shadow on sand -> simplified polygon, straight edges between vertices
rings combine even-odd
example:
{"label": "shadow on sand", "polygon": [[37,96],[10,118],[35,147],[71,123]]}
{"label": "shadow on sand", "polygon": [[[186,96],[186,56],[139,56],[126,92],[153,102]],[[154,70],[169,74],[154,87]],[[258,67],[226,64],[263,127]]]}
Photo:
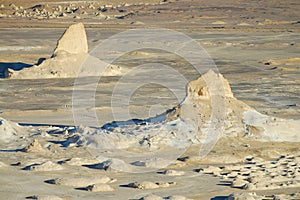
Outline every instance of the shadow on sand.
{"label": "shadow on sand", "polygon": [[211,198],[211,200],[228,200],[229,198],[229,196],[218,196]]}
{"label": "shadow on sand", "polygon": [[[16,71],[23,70],[21,69],[32,67],[33,65],[34,64],[29,64],[21,62],[0,62],[0,78],[5,78],[9,77],[9,74],[8,69],[12,69],[12,70]],[[39,58],[37,62],[34,65],[38,65],[42,63],[46,58]]]}
{"label": "shadow on sand", "polygon": [[21,70],[25,68],[29,68],[29,67],[33,66],[33,65],[20,62],[0,62],[0,78],[7,78],[9,75],[8,69],[11,69],[17,71]]}

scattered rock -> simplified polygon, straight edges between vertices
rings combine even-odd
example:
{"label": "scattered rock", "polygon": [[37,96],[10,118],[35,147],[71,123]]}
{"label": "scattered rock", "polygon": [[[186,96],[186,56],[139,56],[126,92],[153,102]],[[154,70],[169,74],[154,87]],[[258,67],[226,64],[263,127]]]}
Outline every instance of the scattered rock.
{"label": "scattered rock", "polygon": [[40,164],[35,164],[25,167],[24,170],[39,171],[49,171],[62,170],[63,168],[62,166],[56,163],[53,163],[52,161],[48,161]]}
{"label": "scattered rock", "polygon": [[58,185],[72,186],[75,187],[84,187],[87,185],[94,185],[110,183],[114,182],[117,180],[108,177],[106,176],[102,176],[96,175],[96,176],[78,177],[70,178],[66,177],[62,178],[57,178],[45,181],[48,183]]}
{"label": "scattered rock", "polygon": [[252,156],[248,156],[245,158],[246,159],[244,160],[251,161],[255,158]]}
{"label": "scattered rock", "polygon": [[200,173],[201,172],[205,174],[209,174],[220,175],[220,173],[222,170],[218,167],[212,166],[208,166],[210,167],[200,169]]}
{"label": "scattered rock", "polygon": [[226,165],[223,170],[228,171],[240,171],[242,167],[243,166],[237,165]]}
{"label": "scattered rock", "polygon": [[114,191],[114,187],[113,189],[110,185],[104,184],[92,184],[94,185],[90,185],[86,187],[87,192],[88,191],[95,192],[105,192]]}
{"label": "scattered rock", "polygon": [[176,182],[158,182],[156,183],[148,181],[144,181],[139,183],[137,182],[130,183],[126,186],[133,188],[142,189],[151,189],[162,188],[169,187],[173,185],[176,185]]}
{"label": "scattered rock", "polygon": [[183,171],[170,170],[166,170],[160,173],[163,174],[164,174],[168,176],[180,176],[185,174],[185,172]]}
{"label": "scattered rock", "polygon": [[158,182],[156,183],[160,188],[164,188],[169,187],[173,185],[176,185],[176,182]]}
{"label": "scattered rock", "polygon": [[225,25],[227,23],[223,21],[216,21],[211,24],[216,25]]}
{"label": "scattered rock", "polygon": [[140,200],[161,200],[165,199],[157,195],[151,194],[148,195],[144,197],[140,198]]}
{"label": "scattered rock", "polygon": [[189,160],[191,158],[188,156],[183,157],[177,158],[178,162],[179,161],[185,162]]}
{"label": "scattered rock", "polygon": [[253,192],[254,193],[239,193],[231,194],[228,198],[228,200],[260,200],[262,199],[258,196],[257,195],[257,194]]}
{"label": "scattered rock", "polygon": [[248,186],[247,185],[249,182],[242,179],[237,179],[233,181],[231,186],[234,188],[237,188],[244,189]]}
{"label": "scattered rock", "polygon": [[111,169],[111,165],[113,164],[112,160],[106,160],[104,161],[99,163],[88,165],[83,165],[81,166],[87,167],[92,169],[96,169],[105,170]]}
{"label": "scattered rock", "polygon": [[245,160],[252,160],[245,164],[237,165],[227,165],[223,167],[220,167],[221,171],[215,170],[219,173],[212,173],[215,171],[214,168],[207,168],[206,173],[216,175],[221,178],[226,180],[226,182],[231,182],[231,187],[236,188],[248,190],[270,190],[282,188],[294,188],[300,186],[300,174],[299,165],[300,159],[296,159],[299,157],[292,155],[286,155],[282,154],[280,157],[275,160],[271,161],[267,161],[257,157],[253,158],[248,158]]}
{"label": "scattered rock", "polygon": [[234,171],[230,173],[225,177],[228,178],[235,178],[240,174],[238,172]]}
{"label": "scattered rock", "polygon": [[162,197],[157,195],[151,194],[148,195],[144,197],[140,198],[140,200],[192,200],[190,199],[189,199],[183,196],[178,195],[174,195],[166,197]]}
{"label": "scattered rock", "polygon": [[148,181],[143,181],[145,182],[137,183],[139,182],[130,183],[129,182],[128,187],[140,189],[154,189],[159,188],[159,187],[156,183]]}
{"label": "scattered rock", "polygon": [[73,166],[91,165],[99,163],[98,162],[98,160],[85,158],[70,158],[72,159],[68,159],[61,161],[60,160],[61,164],[65,164]]}
{"label": "scattered rock", "polygon": [[190,199],[189,199],[183,196],[177,195],[172,195],[174,196],[170,196],[165,199],[170,200],[192,200]]}
{"label": "scattered rock", "polygon": [[63,198],[58,196],[52,195],[32,195],[34,196],[29,196],[25,198],[27,199],[42,200],[65,200],[68,198]]}
{"label": "scattered rock", "polygon": [[39,139],[34,139],[29,145],[21,150],[22,151],[27,153],[31,152],[32,153],[41,153],[45,151],[42,147],[38,140]]}

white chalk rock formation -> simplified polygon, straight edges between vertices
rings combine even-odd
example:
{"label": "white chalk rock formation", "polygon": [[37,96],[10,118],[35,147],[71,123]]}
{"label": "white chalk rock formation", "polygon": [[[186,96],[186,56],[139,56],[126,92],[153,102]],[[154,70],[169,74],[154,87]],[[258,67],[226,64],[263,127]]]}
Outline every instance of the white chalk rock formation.
{"label": "white chalk rock formation", "polygon": [[72,25],[65,31],[63,35],[59,40],[56,48],[54,51],[53,55],[56,56],[63,52],[66,52],[70,54],[87,54],[88,52],[88,47],[87,38],[85,30],[83,23],[78,23]]}
{"label": "white chalk rock formation", "polygon": [[[234,97],[228,82],[222,75],[211,70],[196,80],[189,83],[187,87],[187,95],[182,104],[177,107],[174,111],[168,114],[168,120],[172,120],[177,117],[193,125],[197,133],[198,138],[201,143],[210,142],[213,137],[217,137],[217,135],[211,136],[216,130],[220,130],[220,136],[233,137],[237,137],[241,138],[245,136],[249,136],[256,140],[265,141],[288,142],[300,142],[300,135],[298,133],[300,129],[300,120],[294,120],[282,119],[264,115]],[[211,127],[213,131],[209,131]]]}
{"label": "white chalk rock formation", "polygon": [[81,76],[115,76],[121,74],[121,69],[119,66],[111,65],[107,67],[99,59],[88,54],[88,46],[86,34],[83,23],[79,23],[72,25],[67,29],[59,40],[51,58],[44,60],[41,64],[33,66],[29,68],[25,68],[19,71],[9,70],[10,78],[17,79],[30,79],[53,78],[64,78],[77,77],[80,70]]}
{"label": "white chalk rock formation", "polygon": [[4,119],[0,117],[0,141],[4,142],[8,142],[12,139],[16,138],[16,137],[21,130],[21,128],[18,124]]}
{"label": "white chalk rock formation", "polygon": [[[80,145],[86,145],[92,153],[98,157],[101,155],[110,168],[119,170],[132,171],[166,167],[193,144],[193,147],[199,147],[200,157],[205,157],[217,143],[220,138],[232,141],[254,140],[258,141],[289,142],[300,142],[300,135],[297,135],[300,123],[296,120],[289,120],[281,119],[271,120],[272,117],[262,115],[249,106],[234,97],[227,80],[222,75],[209,70],[207,73],[187,85],[187,95],[184,101],[175,108],[155,118],[146,119],[144,125],[139,125],[133,124],[121,126],[117,124],[113,123],[105,125],[103,129],[88,128],[86,127],[81,130],[81,134],[86,140]],[[239,158],[229,154],[209,158],[216,161],[227,163],[232,163],[239,160]],[[206,173],[210,173],[219,175],[221,169],[207,169]],[[129,158],[118,159],[119,152],[123,152],[124,149]],[[113,150],[108,154],[104,155],[99,152],[105,149]],[[164,116],[167,120],[161,120]],[[157,153],[155,158],[153,152]],[[140,154],[136,154],[137,150]]]}

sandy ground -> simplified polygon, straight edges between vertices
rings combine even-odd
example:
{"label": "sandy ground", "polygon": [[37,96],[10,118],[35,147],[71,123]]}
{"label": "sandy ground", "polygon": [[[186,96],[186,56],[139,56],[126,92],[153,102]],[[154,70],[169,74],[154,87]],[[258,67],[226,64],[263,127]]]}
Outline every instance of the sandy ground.
{"label": "sandy ground", "polygon": [[[41,2],[33,0],[25,2],[17,1],[2,1],[0,11],[0,67],[17,67],[36,64],[40,58],[50,58],[58,40],[66,27],[75,22],[81,22],[85,24],[90,51],[104,40],[112,35],[131,28],[158,27],[181,31],[194,39],[202,45],[214,60],[220,72],[228,79],[235,97],[264,114],[287,119],[300,120],[299,98],[300,94],[299,47],[299,2],[295,0],[277,2],[271,1],[172,1],[163,2],[154,0],[145,2],[132,0],[126,4],[122,1],[107,2],[77,1],[67,2],[55,1]],[[229,139],[220,140],[211,153],[204,159],[195,159],[196,151],[193,147],[180,157],[188,156],[189,160],[179,161],[167,168],[179,173],[175,176],[161,174],[165,169],[142,173],[124,173],[84,166],[99,163],[84,147],[63,148],[60,142],[69,137],[63,134],[48,134],[49,126],[31,127],[30,136],[9,143],[1,142],[0,177],[0,195],[6,199],[23,199],[27,198],[50,199],[139,199],[150,194],[166,197],[174,195],[181,195],[191,199],[227,199],[230,194],[257,192],[257,199],[273,199],[273,194],[282,199],[299,199],[299,143],[258,142],[250,139],[242,139],[234,142]],[[26,80],[0,79],[0,117],[23,124],[66,125],[73,125],[72,102],[73,78]],[[156,85],[148,85],[139,89],[131,99],[130,110],[132,118],[145,118],[177,105],[178,101],[166,88]],[[181,58],[165,52],[153,52],[130,54],[116,60],[114,64],[126,67],[133,67],[144,62],[153,61],[172,66],[186,76],[190,82],[199,76]],[[111,110],[111,92],[120,77],[103,77],[99,83],[96,94],[96,109],[100,126],[114,120]],[[92,177],[99,176],[98,181],[103,191],[110,187],[115,191],[96,192],[80,189],[96,182]],[[151,181],[153,189],[139,189],[121,186],[129,183]],[[29,145],[33,138],[37,138],[41,146],[38,152],[25,152],[19,150]],[[68,185],[50,184],[46,181],[57,178],[73,179],[81,177],[82,185],[75,184],[78,180],[65,181]],[[47,171],[30,169],[31,164],[42,164],[48,161],[52,162]],[[153,186],[157,181],[178,183],[165,188]],[[258,176],[262,182],[254,188],[244,186],[254,183]],[[118,181],[99,181],[104,175]],[[151,110],[151,105],[161,105],[159,110]],[[243,182],[241,176],[247,177],[247,183]],[[252,197],[241,196],[240,199],[251,199]],[[285,178],[277,180],[278,174]],[[35,11],[32,7],[41,4]]]}

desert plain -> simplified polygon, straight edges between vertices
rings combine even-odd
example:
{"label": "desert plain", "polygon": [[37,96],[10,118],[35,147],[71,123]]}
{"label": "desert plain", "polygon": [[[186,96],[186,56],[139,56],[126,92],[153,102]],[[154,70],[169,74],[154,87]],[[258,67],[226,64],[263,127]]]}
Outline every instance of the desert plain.
{"label": "desert plain", "polygon": [[[279,1],[233,1],[175,0],[159,1],[155,0],[145,1],[130,0],[124,1],[15,1],[1,0],[0,5],[0,120],[0,199],[71,199],[210,199],[214,200],[237,199],[300,199],[300,73],[299,68],[300,4],[297,0]],[[175,31],[187,36],[202,47],[210,58],[209,64],[200,73],[184,58],[162,49],[143,49],[127,52],[116,59],[103,74],[88,72],[89,76],[78,78],[78,69],[86,64],[98,67],[97,49],[101,49],[102,42],[127,30],[147,29]],[[159,63],[170,67],[184,77],[184,82],[179,81],[178,77],[164,70],[161,65],[143,70],[135,70],[144,63]],[[129,98],[129,104],[124,107],[131,114],[125,115],[121,104],[113,104],[112,97],[122,100]],[[157,84],[142,84],[137,81],[150,79],[168,82],[170,88]],[[213,96],[210,86],[218,88],[217,83],[221,83],[221,93]],[[125,93],[133,84],[138,86],[132,94]],[[220,109],[224,115],[212,115],[215,107]],[[95,103],[90,107],[84,103],[90,102],[92,92]],[[207,131],[208,126],[217,126],[216,131]],[[76,109],[87,114],[80,118]],[[174,85],[180,96],[170,90]],[[209,142],[210,134],[217,134],[214,138]],[[207,153],[199,153],[207,147]],[[92,87],[96,82],[96,90]]]}

